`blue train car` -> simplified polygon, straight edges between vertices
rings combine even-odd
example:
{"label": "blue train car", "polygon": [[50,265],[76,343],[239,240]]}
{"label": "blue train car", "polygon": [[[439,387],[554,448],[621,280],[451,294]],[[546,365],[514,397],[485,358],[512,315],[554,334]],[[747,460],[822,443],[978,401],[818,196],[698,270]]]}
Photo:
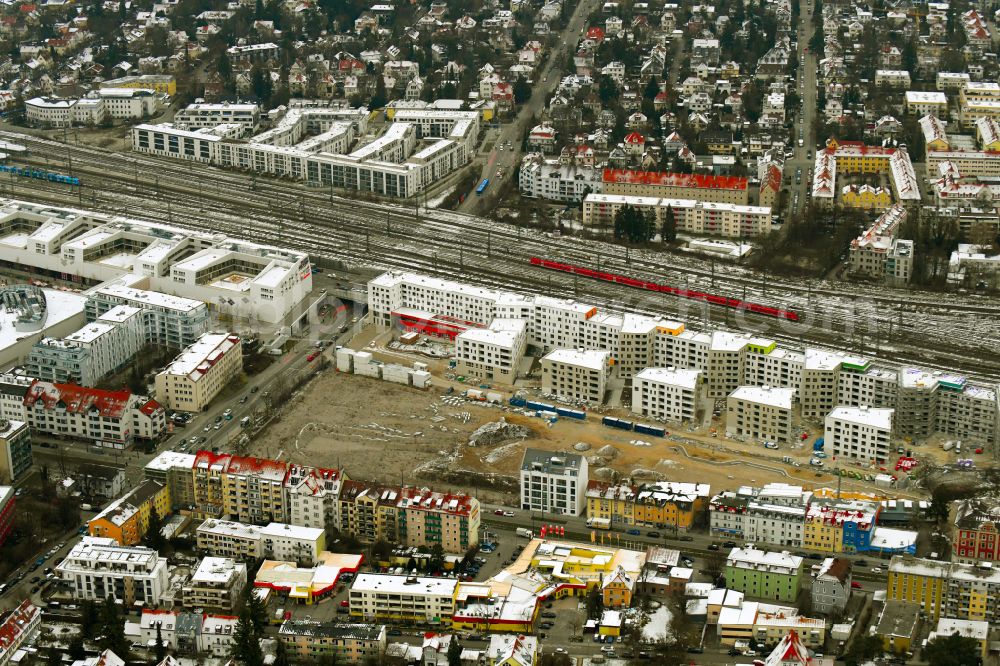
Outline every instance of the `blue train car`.
{"label": "blue train car", "polygon": [[517,407],[524,407],[527,403],[526,399],[519,397],[511,397],[509,400],[509,405]]}
{"label": "blue train car", "polygon": [[644,424],[636,424],[634,428],[635,432],[661,437],[665,436],[665,429],[660,427]]}
{"label": "blue train car", "polygon": [[573,418],[579,420],[586,420],[586,412],[582,410],[578,410],[561,407],[557,407],[556,412],[558,415],[569,418]]}
{"label": "blue train car", "polygon": [[526,405],[529,409],[533,409],[541,411],[545,411],[556,412],[556,407],[553,405],[536,401],[530,400],[526,401]]}
{"label": "blue train car", "polygon": [[603,425],[624,430],[633,430],[633,422],[626,420],[608,416],[602,418]]}

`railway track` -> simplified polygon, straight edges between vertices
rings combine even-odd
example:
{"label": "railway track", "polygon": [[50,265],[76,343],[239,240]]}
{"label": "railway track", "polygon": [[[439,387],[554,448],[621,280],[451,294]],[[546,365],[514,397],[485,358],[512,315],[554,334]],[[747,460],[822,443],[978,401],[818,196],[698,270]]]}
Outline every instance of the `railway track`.
{"label": "railway track", "polygon": [[[37,181],[9,181],[3,187],[15,196],[163,221],[195,229],[209,228],[269,243],[283,243],[315,254],[368,266],[440,274],[497,288],[569,294],[615,309],[670,316],[686,322],[750,330],[797,346],[812,343],[873,354],[894,362],[944,370],[969,369],[969,358],[977,358],[979,366],[969,374],[990,381],[1000,380],[1000,359],[982,350],[1000,348],[1000,326],[989,317],[998,311],[994,301],[956,300],[907,293],[905,301],[893,293],[863,298],[811,284],[767,283],[740,266],[725,265],[719,272],[684,266],[666,267],[672,256],[633,250],[626,261],[621,248],[578,238],[552,239],[543,234],[444,211],[419,216],[409,207],[341,198],[324,191],[194,164],[139,155],[122,155],[10,134],[35,152],[60,150],[44,162],[36,153],[27,161],[38,166],[68,166],[69,160],[85,185],[80,193],[66,193],[65,186]],[[612,285],[591,284],[571,277],[547,275],[527,263],[530,256],[553,257],[607,270],[737,298],[747,298],[801,312],[806,325],[788,326],[730,314],[705,304],[692,305],[671,297],[638,295]],[[150,208],[149,201],[170,201],[167,210]],[[100,155],[100,166],[93,166],[95,153]]]}

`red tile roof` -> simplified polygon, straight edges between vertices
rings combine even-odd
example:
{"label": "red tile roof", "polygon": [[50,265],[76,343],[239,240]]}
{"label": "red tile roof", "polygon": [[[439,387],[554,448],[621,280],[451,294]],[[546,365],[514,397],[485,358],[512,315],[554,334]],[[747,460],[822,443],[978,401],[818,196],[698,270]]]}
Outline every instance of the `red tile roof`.
{"label": "red tile roof", "polygon": [[226,469],[227,474],[251,475],[284,482],[288,469],[288,463],[280,461],[267,459],[243,456],[232,456]]}
{"label": "red tile roof", "polygon": [[37,381],[30,388],[24,399],[24,406],[31,409],[39,401],[48,411],[62,406],[69,413],[83,413],[94,410],[98,411],[103,418],[120,418],[124,413],[132,394],[129,390],[110,391],[79,386],[74,384],[54,384],[49,382]]}
{"label": "red tile roof", "polygon": [[158,411],[158,410],[162,412],[163,408],[157,401],[150,399],[140,408],[140,411],[147,416],[151,416]]}
{"label": "red tile roof", "polygon": [[645,143],[645,138],[641,133],[633,132],[625,136],[624,140],[626,144],[641,144]]}
{"label": "red tile roof", "polygon": [[602,178],[604,183],[625,183],[671,187],[678,187],[716,189],[746,190],[748,182],[746,177],[705,175],[699,174],[684,174],[667,172],[642,171],[610,168],[604,170]]}
{"label": "red tile roof", "polygon": [[605,33],[603,29],[599,27],[592,27],[588,29],[586,35],[587,39],[598,41],[604,41]]}
{"label": "red tile roof", "polygon": [[29,599],[25,599],[20,605],[6,616],[0,624],[0,655],[6,655],[9,649],[21,641],[21,635],[25,628],[40,611]]}

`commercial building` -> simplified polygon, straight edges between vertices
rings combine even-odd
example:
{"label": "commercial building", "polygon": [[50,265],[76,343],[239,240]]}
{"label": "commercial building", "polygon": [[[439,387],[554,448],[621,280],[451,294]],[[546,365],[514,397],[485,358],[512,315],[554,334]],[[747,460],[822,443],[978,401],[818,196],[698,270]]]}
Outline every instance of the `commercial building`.
{"label": "commercial building", "polygon": [[603,194],[690,200],[705,202],[745,205],[749,202],[748,180],[744,177],[695,175],[666,172],[638,171],[619,169],[605,169],[602,175],[603,187]]}
{"label": "commercial building", "polygon": [[101,88],[90,93],[87,98],[97,99],[101,101],[105,112],[110,118],[125,119],[140,119],[154,115],[160,107],[160,98],[150,90],[138,88]]}
{"label": "commercial building", "polygon": [[266,559],[262,562],[253,583],[254,587],[267,590],[272,590],[296,603],[312,604],[317,603],[335,594],[338,584],[346,574],[356,574],[362,562],[364,556],[323,551],[320,553],[318,562],[312,567],[300,567],[297,562]]}
{"label": "commercial building", "polygon": [[639,209],[649,216],[657,230],[668,217],[672,214],[677,231],[685,233],[712,235],[734,238],[752,238],[770,233],[772,225],[772,211],[771,207],[687,199],[617,194],[610,194],[606,192],[589,194],[584,198],[582,219],[585,226],[612,228],[616,214],[626,205]]}
{"label": "commercial building", "polygon": [[170,409],[200,413],[228,383],[242,372],[243,365],[241,340],[238,335],[225,333],[205,333],[194,343],[183,351],[165,368],[157,373],[155,380],[156,392],[162,402]]}
{"label": "commercial building", "polygon": [[844,558],[826,558],[822,563],[812,582],[811,592],[812,610],[817,613],[824,615],[843,611],[850,597],[852,587],[851,562]]}
{"label": "commercial building", "polygon": [[449,621],[455,610],[455,594],[458,583],[457,579],[379,574],[360,574],[355,577],[349,593],[350,617],[369,623],[381,620],[421,622],[437,624]]}
{"label": "commercial building", "polygon": [[477,376],[484,379],[512,384],[519,374],[519,367],[525,354],[527,345],[527,324],[524,320],[514,319],[496,319],[487,328],[471,328],[463,331],[455,336],[456,371],[463,374]]}
{"label": "commercial building", "polygon": [[564,400],[599,405],[605,403],[605,395],[612,372],[614,363],[610,352],[605,350],[555,349],[541,359],[543,393],[556,395]]}
{"label": "commercial building", "polygon": [[633,377],[631,411],[636,414],[661,420],[676,422],[687,422],[694,421],[700,409],[704,407],[705,393],[705,384],[703,373],[699,370],[670,368],[648,368]]}
{"label": "commercial building", "polygon": [[128,276],[138,280],[133,286],[201,301],[217,312],[240,318],[252,317],[267,323],[277,323],[313,289],[308,255],[303,253],[231,238],[213,231],[197,231],[119,216],[7,199],[0,206],[0,260],[15,263],[56,276],[77,276],[88,281],[102,282]]}
{"label": "commercial building", "polygon": [[579,516],[586,506],[585,498],[589,480],[587,459],[577,453],[564,453],[554,454],[548,451],[527,448],[522,459],[520,474],[520,505],[522,509],[549,513]]}
{"label": "commercial building", "polygon": [[143,317],[140,309],[125,305],[119,305],[99,316],[79,330],[62,339],[46,337],[36,343],[25,360],[25,371],[32,376],[46,382],[70,383],[91,386],[130,363],[146,343]]}
{"label": "commercial building", "polygon": [[126,389],[114,391],[87,388],[71,384],[58,384],[36,381],[25,396],[24,403],[29,425],[38,432],[61,437],[88,440],[99,446],[120,449],[129,447],[137,439],[155,440],[166,431],[165,410],[155,401],[132,393]]}
{"label": "commercial building", "polygon": [[204,557],[183,587],[182,592],[184,606],[191,609],[204,608],[226,612],[232,612],[237,606],[240,598],[247,584],[247,565],[228,558],[212,557]]}
{"label": "commercial building", "polygon": [[224,124],[238,124],[244,128],[244,134],[256,132],[260,124],[260,108],[257,104],[203,103],[197,103],[189,105],[175,114],[173,120],[174,125],[180,129],[187,130],[196,130],[204,128],[212,128]]}
{"label": "commercial building", "polygon": [[0,484],[12,484],[30,469],[33,463],[32,446],[30,430],[24,421],[10,420],[5,417],[0,417]]}
{"label": "commercial building", "polygon": [[23,645],[32,642],[37,635],[41,625],[41,610],[32,603],[30,599],[25,599],[14,609],[7,614],[0,623],[0,666],[6,666]]}
{"label": "commercial building", "polygon": [[762,386],[741,386],[731,393],[727,399],[726,434],[732,437],[790,443],[792,435],[792,403],[796,390],[789,388]]}
{"label": "commercial building", "polygon": [[374,659],[379,659],[385,654],[387,633],[385,625],[377,624],[357,624],[323,623],[312,620],[291,620],[284,621],[279,630],[279,637],[286,646],[290,655],[294,658],[310,661],[324,661],[331,663],[362,664]]}
{"label": "commercial building", "polygon": [[[955,617],[965,619],[997,619],[987,617],[987,611],[991,608],[996,609],[996,596],[1000,588],[1000,575],[996,572],[982,569],[978,565],[943,562],[906,556],[894,556],[891,561],[888,570],[887,599],[895,601],[913,603],[934,622],[943,617]],[[960,587],[965,587],[966,598],[962,599],[959,592]],[[970,583],[976,584],[973,591]]]}
{"label": "commercial building", "polygon": [[172,511],[168,487],[157,481],[146,479],[125,495],[114,501],[88,522],[88,531],[91,536],[110,538],[124,547],[139,544],[148,531],[153,511],[161,519],[167,517]]}
{"label": "commercial building", "polygon": [[891,453],[890,444],[894,409],[888,408],[854,407],[838,406],[828,414],[825,420],[824,438],[826,443],[832,446],[833,456],[883,464],[887,461]]}
{"label": "commercial building", "polygon": [[120,601],[128,608],[138,601],[147,606],[158,606],[169,585],[166,559],[150,548],[118,546],[113,539],[86,536],[73,546],[63,561],[55,567],[56,573],[69,589],[72,597],[81,600],[91,600],[100,602],[110,597]]}
{"label": "commercial building", "polygon": [[725,569],[726,586],[753,597],[771,600],[793,602],[798,598],[803,567],[803,559],[787,552],[769,552],[748,547],[732,549],[727,559]]}
{"label": "commercial building", "polygon": [[93,126],[102,122],[106,116],[103,99],[66,99],[55,97],[35,97],[25,101],[25,118],[28,125],[53,128],[66,128],[75,125],[86,125]]}

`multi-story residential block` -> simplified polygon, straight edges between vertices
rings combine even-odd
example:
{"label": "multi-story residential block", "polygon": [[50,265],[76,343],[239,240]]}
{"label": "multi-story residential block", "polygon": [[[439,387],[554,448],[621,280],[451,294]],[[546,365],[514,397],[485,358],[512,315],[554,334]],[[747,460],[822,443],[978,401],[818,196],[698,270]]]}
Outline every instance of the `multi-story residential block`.
{"label": "multi-story residential block", "polygon": [[727,587],[744,593],[749,596],[770,600],[793,602],[798,598],[803,567],[803,558],[784,552],[763,551],[749,548],[736,548],[731,551],[726,562],[725,573]]}
{"label": "multi-story residential block", "polygon": [[735,492],[728,491],[712,498],[709,504],[709,526],[711,535],[729,538],[737,537],[753,543],[760,543],[802,548],[805,515],[812,497],[811,491],[804,491],[802,487],[780,483],[771,483],[760,488],[744,487]]}
{"label": "multi-story residential block", "polygon": [[615,484],[593,480],[588,482],[586,493],[588,520],[607,521],[607,525],[633,525],[636,489],[632,486],[625,483]]}
{"label": "multi-story residential block", "polygon": [[247,565],[228,558],[212,557],[203,557],[194,572],[182,588],[183,602],[185,607],[193,609],[198,608],[206,608],[231,613],[236,607],[247,583]]}
{"label": "multi-story residential block", "polygon": [[589,480],[587,459],[577,453],[555,453],[537,449],[527,448],[522,459],[520,475],[520,504],[522,509],[550,513],[579,516],[586,505],[585,498]]}
{"label": "multi-story residential block", "polygon": [[13,528],[15,515],[16,496],[15,489],[11,486],[0,486],[0,546],[3,545]]}
{"label": "multi-story residential block", "polygon": [[208,306],[202,301],[135,287],[143,281],[126,276],[99,284],[87,291],[86,314],[88,321],[95,321],[110,310],[122,305],[142,309],[145,342],[164,345],[175,348],[184,348],[192,344],[207,331],[211,321]]}
{"label": "multi-story residential block", "polygon": [[687,530],[703,517],[710,497],[710,484],[661,481],[643,485],[637,489],[634,495],[634,505],[631,511],[635,525],[662,526]]}
{"label": "multi-story residential block", "polygon": [[923,559],[907,555],[896,555],[890,562],[888,573],[887,598],[891,600],[915,603],[933,623],[944,617],[989,622],[995,625],[1000,619],[1000,572],[982,564],[970,564]]}
{"label": "multi-story residential block", "polygon": [[970,563],[1000,561],[1000,501],[988,496],[960,501],[956,512],[954,536],[952,542],[952,554],[956,561]]}
{"label": "multi-story residential block", "polygon": [[691,200],[695,201],[744,205],[748,203],[748,180],[744,177],[692,175],[666,172],[636,171],[617,169],[605,169],[602,176],[604,194]]}
{"label": "multi-story residential block", "polygon": [[792,401],[795,395],[794,389],[777,387],[767,387],[741,386],[731,393],[727,399],[726,434],[733,437],[781,442],[790,442],[792,437]]}
{"label": "multi-story residential block", "polygon": [[641,210],[650,216],[656,228],[660,227],[668,215],[673,215],[675,224],[678,231],[696,234],[716,235],[734,238],[748,238],[764,235],[770,231],[772,223],[772,212],[771,207],[688,199],[619,194],[611,194],[606,191],[602,194],[589,194],[584,198],[582,219],[585,226],[600,228],[610,228],[618,211],[627,205]]}
{"label": "multi-story residential block", "polygon": [[812,582],[811,592],[812,610],[820,614],[828,614],[843,611],[850,597],[852,580],[851,569],[851,562],[844,558],[826,558],[821,565]]}
{"label": "multi-story residential block", "polygon": [[259,529],[263,556],[271,559],[301,563],[311,566],[318,561],[321,552],[325,550],[325,529],[271,522]]}
{"label": "multi-story residential block", "polygon": [[910,87],[910,73],[905,70],[900,70],[876,69],[875,86],[885,86],[891,88],[898,88],[905,89]]}
{"label": "multi-story residential block", "polygon": [[347,478],[346,473],[342,470],[295,465],[290,465],[284,485],[288,501],[288,513],[291,524],[324,529],[329,525],[340,525],[338,498],[342,484]]}
{"label": "multi-story residential block", "polygon": [[542,389],[544,393],[557,395],[566,400],[599,405],[605,403],[605,394],[612,372],[614,363],[610,352],[603,350],[555,349],[541,359],[542,377]]}
{"label": "multi-story residential block", "polygon": [[[157,638],[163,641],[164,646],[179,653],[191,655],[202,653],[208,653],[215,657],[227,657],[231,652],[238,617],[230,615],[223,615],[147,608],[142,611],[139,624],[139,636],[145,645],[155,644]],[[103,662],[94,666],[114,666]],[[165,666],[173,666],[173,662],[168,661]]]}
{"label": "multi-story residential block", "polygon": [[814,500],[809,506],[806,514],[803,538],[803,547],[827,553],[855,553],[869,550],[876,525],[879,508],[878,503],[855,500],[846,501],[829,500]]}
{"label": "multi-story residential block", "polygon": [[41,624],[41,610],[33,604],[30,599],[25,599],[14,609],[5,615],[0,623],[0,666],[6,666],[23,645],[32,642],[38,634]]}
{"label": "multi-story residential block", "polygon": [[350,614],[352,618],[369,622],[380,620],[410,621],[432,623],[448,622],[455,612],[455,594],[458,583],[456,579],[378,574],[358,574],[352,584],[349,595]]}
{"label": "multi-story residential block", "polygon": [[195,504],[194,479],[192,472],[196,458],[195,454],[172,451],[164,451],[144,466],[144,477],[158,482],[167,487],[172,509],[191,509]]}
{"label": "multi-story residential block", "polygon": [[856,274],[861,274],[880,279],[887,278],[887,262],[897,241],[896,236],[900,227],[906,220],[908,210],[899,204],[894,204],[883,212],[869,228],[851,242],[850,251],[851,271]]}
{"label": "multi-story residential block", "polygon": [[244,128],[244,134],[253,133],[259,128],[261,116],[259,106],[255,104],[203,103],[194,103],[175,113],[173,122],[178,129],[191,130],[196,130],[204,128],[213,128],[222,124],[238,124]]}
{"label": "multi-story residential block", "polygon": [[127,389],[111,391],[83,387],[71,384],[59,384],[37,381],[30,388],[24,398],[27,420],[30,426],[40,433],[93,441],[98,446],[120,449],[127,448],[137,439],[157,440],[166,430],[166,412],[156,401],[133,394]]}
{"label": "multi-story residential block", "polygon": [[252,560],[263,557],[263,546],[260,527],[232,521],[213,519],[207,519],[196,529],[196,543],[198,551],[216,557],[222,557],[242,561]]}
{"label": "multi-story residential block", "polygon": [[439,544],[446,553],[463,553],[478,544],[479,528],[481,519],[479,501],[470,496],[435,493],[427,489],[401,488],[398,506],[398,542],[402,545],[420,548],[429,548]]}
{"label": "multi-story residential block", "polygon": [[647,368],[638,373],[633,379],[631,412],[656,419],[678,422],[687,422],[695,419],[699,409],[704,407],[705,394],[704,389],[705,384],[702,371],[690,369],[664,368]]}
{"label": "multi-story residential block", "polygon": [[105,114],[111,118],[132,119],[143,119],[155,113],[160,108],[159,97],[149,90],[143,89],[119,88],[101,88],[88,94],[89,98],[101,100]]}
{"label": "multi-story residential block", "polygon": [[24,403],[24,399],[36,379],[27,375],[6,373],[0,375],[0,417],[9,421],[27,422],[27,417]]}
{"label": "multi-story residential block", "polygon": [[884,651],[897,654],[904,654],[911,651],[919,637],[922,609],[918,604],[889,600],[884,605],[872,633],[881,640],[881,647]]}
{"label": "multi-story residential block", "polygon": [[30,375],[44,381],[92,386],[132,361],[145,343],[143,315],[140,309],[125,305],[120,305],[102,314],[94,321],[62,339],[44,338],[35,344],[25,360],[25,371]]}
{"label": "multi-story residential block", "polygon": [[153,607],[158,606],[169,585],[166,559],[161,557],[157,552],[149,548],[120,546],[113,539],[86,536],[73,546],[63,561],[56,566],[56,572],[75,599],[101,601],[111,597],[130,607],[137,602]]}
{"label": "multi-story residential block", "polygon": [[285,643],[291,656],[299,659],[313,661],[327,661],[331,663],[362,664],[385,655],[387,633],[385,625],[377,624],[355,624],[323,623],[312,620],[290,620],[284,621],[279,630],[280,639]]}
{"label": "multi-story residential block", "polygon": [[169,489],[163,483],[145,478],[140,484],[123,496],[113,502],[88,522],[88,531],[91,536],[111,538],[120,545],[131,546],[140,543],[148,530],[153,512],[161,519],[169,515],[171,508]]}
{"label": "multi-story residential block", "polygon": [[890,447],[894,409],[882,408],[837,406],[825,418],[825,442],[830,445],[835,456],[882,463],[887,461],[891,452]]}
{"label": "multi-story residential block", "polygon": [[528,153],[522,160],[519,170],[518,186],[522,196],[574,203],[582,201],[587,194],[603,191],[602,170],[591,165],[580,165],[561,159],[548,159],[540,153]]}
{"label": "multi-story residential block", "polygon": [[989,622],[972,620],[963,620],[952,618],[940,618],[938,622],[936,628],[927,635],[928,644],[938,638],[946,638],[957,634],[962,637],[974,640],[978,646],[981,660],[986,660],[989,650],[989,636],[991,627]]}
{"label": "multi-story residential block", "polygon": [[512,384],[518,375],[519,367],[525,354],[527,343],[527,322],[519,319],[496,319],[486,328],[472,328],[459,333],[455,338],[456,371],[468,375],[474,375],[489,380]]}
{"label": "multi-story residential block", "polygon": [[908,114],[920,116],[929,115],[934,115],[938,117],[947,117],[947,97],[945,93],[941,92],[911,91],[906,91],[905,96],[905,109]]}
{"label": "multi-story residential block", "polygon": [[0,416],[0,483],[10,484],[29,471],[33,463],[32,446],[30,430],[24,421],[9,420],[4,416]]}
{"label": "multi-story residential block", "polygon": [[206,333],[201,336],[198,341],[189,346],[163,370],[157,373],[155,381],[157,394],[167,407],[176,410],[201,412],[222,389],[242,371],[243,365],[241,340],[237,335],[224,333]]}
{"label": "multi-story residential block", "polygon": [[176,95],[176,80],[173,75],[157,74],[127,76],[103,81],[100,85],[101,88],[116,88],[147,89],[155,92],[172,96]]}
{"label": "multi-story residential block", "polygon": [[243,456],[230,456],[222,478],[223,511],[226,515],[238,521],[259,524],[271,521],[286,521],[287,511],[285,493],[285,482],[289,467],[288,462]]}

